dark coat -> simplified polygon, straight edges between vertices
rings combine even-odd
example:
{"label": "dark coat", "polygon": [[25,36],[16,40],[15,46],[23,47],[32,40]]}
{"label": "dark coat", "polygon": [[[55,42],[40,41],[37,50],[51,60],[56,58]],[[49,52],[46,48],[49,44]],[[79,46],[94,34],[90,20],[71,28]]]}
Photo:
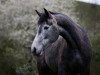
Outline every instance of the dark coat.
{"label": "dark coat", "polygon": [[[49,48],[45,50],[44,55],[37,57],[37,63],[39,74],[40,75],[78,75],[76,74],[83,75],[90,75],[90,67],[91,51],[91,47],[86,33],[83,28],[82,28],[72,21],[69,17],[65,15],[60,13],[56,13],[50,12],[53,16],[54,15],[57,21],[57,24],[64,29],[60,34],[58,40],[52,44]],[[45,16],[43,16],[39,19],[45,20]]]}

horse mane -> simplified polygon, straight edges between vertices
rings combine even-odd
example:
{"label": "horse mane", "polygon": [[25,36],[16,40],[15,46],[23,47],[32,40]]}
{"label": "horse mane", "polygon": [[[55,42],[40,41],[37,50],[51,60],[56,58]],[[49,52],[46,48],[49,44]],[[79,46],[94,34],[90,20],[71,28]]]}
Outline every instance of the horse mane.
{"label": "horse mane", "polygon": [[[60,13],[48,11],[53,15],[54,15],[58,25],[64,29],[68,32],[69,35],[70,33],[70,36],[74,42],[72,43],[75,43],[77,47],[78,50],[82,50],[83,48],[83,51],[86,47],[88,49],[90,49],[89,40],[88,40],[86,32],[78,25],[74,22],[73,21],[73,20],[66,15]],[[46,17],[45,13],[42,13],[42,15],[39,20],[38,23],[40,23],[40,24],[47,21],[48,18]],[[84,45],[89,44],[86,46]],[[85,47],[85,48],[84,48],[84,47]]]}
{"label": "horse mane", "polygon": [[[77,46],[78,51],[79,50],[83,49],[84,51],[84,45],[84,44],[88,43],[86,44],[89,44],[89,39],[88,41],[87,35],[83,28],[82,28],[74,22],[73,21],[73,20],[66,15],[59,13],[53,12],[49,12],[53,15],[54,15],[57,21],[57,24],[67,31],[70,35],[74,41]],[[88,47],[85,46],[86,48],[89,48],[91,46],[86,46]],[[85,42],[86,42],[86,43],[85,43]]]}
{"label": "horse mane", "polygon": [[[91,57],[91,48],[86,32],[79,26],[70,18],[66,15],[59,13],[49,11],[49,12],[45,9],[44,8],[44,13],[41,13],[41,16],[38,17],[40,17],[38,21],[38,25],[45,25],[46,22],[48,26],[49,24],[49,19],[52,19],[52,14],[54,18],[57,22],[56,26],[53,24],[55,24],[52,20],[52,24],[51,27],[55,26],[56,27],[57,27],[59,31],[58,30],[59,35],[57,40],[49,45],[49,47],[47,47],[44,51],[43,55],[39,56],[38,59],[37,64],[39,73],[41,73],[45,75],[46,75],[50,72],[51,75],[54,74],[58,74],[58,73],[60,74],[64,72],[66,75],[68,71],[69,74],[89,74],[90,61]],[[53,36],[57,36],[55,35],[50,35]],[[82,72],[80,71],[83,70]],[[68,70],[69,69],[71,70]]]}

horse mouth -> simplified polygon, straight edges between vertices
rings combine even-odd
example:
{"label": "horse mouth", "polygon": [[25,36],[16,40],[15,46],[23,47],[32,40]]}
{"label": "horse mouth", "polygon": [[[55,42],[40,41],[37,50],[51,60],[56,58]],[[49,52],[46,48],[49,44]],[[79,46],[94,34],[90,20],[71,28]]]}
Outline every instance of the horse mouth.
{"label": "horse mouth", "polygon": [[43,55],[43,51],[38,52],[32,54],[35,56],[42,56]]}
{"label": "horse mouth", "polygon": [[48,45],[46,48],[42,48],[41,50],[37,52],[33,52],[33,55],[36,56],[42,56],[44,54],[45,50],[46,50],[52,45]]}

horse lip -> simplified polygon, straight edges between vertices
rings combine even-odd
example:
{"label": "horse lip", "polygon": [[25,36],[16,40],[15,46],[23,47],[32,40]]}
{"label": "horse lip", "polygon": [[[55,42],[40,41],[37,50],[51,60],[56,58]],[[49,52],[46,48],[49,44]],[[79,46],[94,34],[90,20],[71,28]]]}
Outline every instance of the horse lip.
{"label": "horse lip", "polygon": [[42,53],[43,50],[41,51],[37,53],[38,52],[34,53],[33,54],[33,55],[38,56],[39,56],[43,55],[43,51]]}
{"label": "horse lip", "polygon": [[47,48],[49,48],[50,45],[48,46],[47,47],[43,49],[42,48],[40,52],[32,53],[36,56],[42,56],[44,52]]}

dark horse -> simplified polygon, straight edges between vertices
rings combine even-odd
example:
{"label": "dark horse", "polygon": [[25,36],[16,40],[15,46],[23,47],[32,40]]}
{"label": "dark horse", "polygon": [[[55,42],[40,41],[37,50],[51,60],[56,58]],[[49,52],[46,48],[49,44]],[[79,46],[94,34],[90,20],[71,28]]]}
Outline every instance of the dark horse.
{"label": "dark horse", "polygon": [[47,11],[44,7],[44,13],[39,13],[36,9],[37,14],[39,15],[39,19],[37,29],[37,33],[31,47],[32,54],[33,52],[37,57],[37,65],[39,73],[39,75],[90,75],[90,67],[91,51],[91,47],[86,33],[82,28],[72,21],[69,17],[65,15],[60,13],[54,13],[56,12]]}

